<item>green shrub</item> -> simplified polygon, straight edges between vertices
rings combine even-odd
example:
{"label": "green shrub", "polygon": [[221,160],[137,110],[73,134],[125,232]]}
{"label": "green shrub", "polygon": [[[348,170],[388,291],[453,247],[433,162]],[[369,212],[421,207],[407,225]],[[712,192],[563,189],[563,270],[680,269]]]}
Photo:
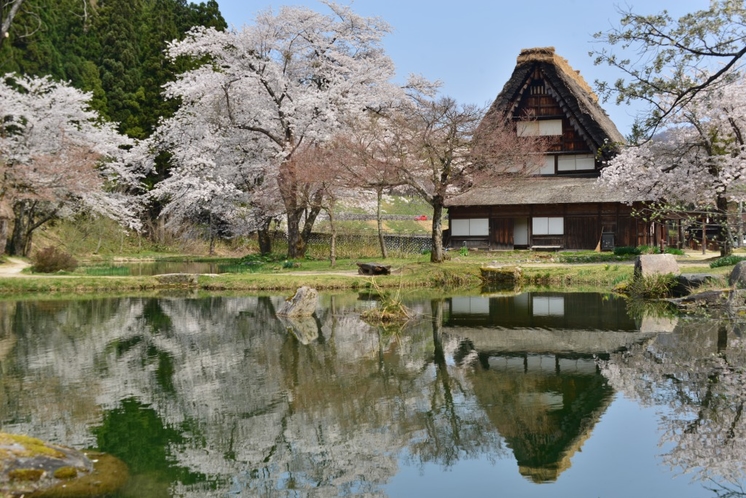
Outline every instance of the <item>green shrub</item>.
{"label": "green shrub", "polygon": [[685,254],[683,250],[673,247],[666,247],[664,251],[664,253],[682,256]]}
{"label": "green shrub", "polygon": [[621,258],[614,254],[607,252],[599,252],[588,251],[584,252],[562,252],[558,254],[558,260],[563,263],[600,263],[617,261],[625,258]]}
{"label": "green shrub", "polygon": [[640,254],[640,250],[638,248],[629,246],[618,246],[620,247],[615,247],[613,251],[615,255],[619,256],[638,255]]}
{"label": "green shrub", "polygon": [[659,248],[657,246],[641,245],[637,247],[638,253],[639,254],[659,254],[660,252]]}
{"label": "green shrub", "polygon": [[671,296],[671,292],[677,283],[677,278],[672,274],[655,274],[657,275],[642,276],[634,278],[629,284],[627,288],[629,295],[634,298],[651,299],[659,299]]}
{"label": "green shrub", "polygon": [[52,273],[62,271],[73,271],[77,268],[78,264],[77,260],[68,253],[53,246],[49,246],[36,252],[32,258],[33,264],[32,271],[42,273]]}
{"label": "green shrub", "polygon": [[746,257],[742,256],[737,256],[732,254],[732,255],[721,257],[710,263],[710,268],[715,268],[727,266],[731,266],[737,264],[738,262],[746,260]]}

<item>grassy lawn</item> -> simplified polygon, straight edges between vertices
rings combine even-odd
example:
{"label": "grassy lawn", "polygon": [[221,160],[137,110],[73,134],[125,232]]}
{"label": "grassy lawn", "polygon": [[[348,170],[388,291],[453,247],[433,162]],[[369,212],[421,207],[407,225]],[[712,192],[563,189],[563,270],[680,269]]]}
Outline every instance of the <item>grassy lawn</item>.
{"label": "grassy lawn", "polygon": [[[557,253],[524,251],[487,252],[483,251],[448,251],[448,261],[440,264],[429,263],[429,254],[401,255],[383,260],[375,257],[340,258],[332,269],[328,260],[311,258],[298,261],[287,261],[280,254],[272,257],[214,258],[169,255],[156,260],[161,261],[194,261],[213,262],[234,268],[233,272],[198,276],[198,284],[189,288],[196,291],[226,292],[291,291],[304,284],[322,290],[357,290],[375,286],[383,288],[433,288],[466,291],[483,287],[479,269],[484,266],[504,265],[519,266],[522,270],[522,284],[528,286],[570,290],[588,289],[610,291],[617,285],[631,278],[633,271],[632,259],[604,261],[610,253],[570,252]],[[161,282],[157,276],[119,276],[115,273],[106,274],[103,270],[109,265],[113,268],[122,268],[124,264],[118,260],[103,261],[93,259],[83,262],[75,272],[64,274],[31,274],[28,270],[20,277],[0,277],[0,295],[12,296],[48,294],[137,293],[148,293],[171,288]],[[723,283],[733,266],[709,268],[707,262],[678,257],[681,273],[705,273],[723,276]],[[384,262],[392,267],[392,275],[374,277],[357,275],[357,262]],[[94,268],[103,271],[93,275],[88,273]],[[567,260],[585,262],[568,264]],[[590,262],[595,257],[603,261]]]}

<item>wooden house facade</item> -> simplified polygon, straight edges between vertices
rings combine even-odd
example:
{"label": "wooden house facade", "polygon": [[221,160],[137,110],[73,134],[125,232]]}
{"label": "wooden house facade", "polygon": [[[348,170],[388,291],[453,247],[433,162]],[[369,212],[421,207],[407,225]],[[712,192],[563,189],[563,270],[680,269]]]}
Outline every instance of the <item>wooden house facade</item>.
{"label": "wooden house facade", "polygon": [[485,247],[491,249],[540,248],[563,249],[590,249],[658,243],[663,234],[660,228],[632,216],[633,210],[641,206],[619,192],[608,191],[597,184],[602,165],[600,154],[611,144],[624,142],[624,138],[599,104],[597,98],[583,78],[562,58],[555,54],[553,47],[522,50],[511,77],[486,114],[480,128],[487,131],[492,120],[501,119],[507,114],[514,119],[518,133],[544,136],[550,144],[543,166],[531,175],[506,175],[493,186],[477,188],[451,198],[446,202],[449,212],[449,242],[451,247]]}

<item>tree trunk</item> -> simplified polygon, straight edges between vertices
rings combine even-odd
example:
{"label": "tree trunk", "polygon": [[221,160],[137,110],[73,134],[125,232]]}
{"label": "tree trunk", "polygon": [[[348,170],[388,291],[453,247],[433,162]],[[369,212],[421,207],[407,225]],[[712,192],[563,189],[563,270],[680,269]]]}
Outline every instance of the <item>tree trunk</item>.
{"label": "tree trunk", "polygon": [[10,221],[9,219],[4,217],[0,217],[0,255],[4,253],[6,248],[8,237],[8,233],[9,229]]}
{"label": "tree trunk", "polygon": [[432,237],[432,243],[431,262],[440,263],[444,261],[444,259],[442,225],[443,203],[440,199],[435,199],[433,203]]}
{"label": "tree trunk", "polygon": [[728,199],[722,196],[718,196],[716,202],[719,226],[720,252],[721,257],[730,255],[732,253],[733,243],[731,235],[731,231],[728,226]]}
{"label": "tree trunk", "polygon": [[336,263],[336,238],[337,234],[335,222],[334,220],[333,209],[329,209],[328,212],[331,232],[330,249],[330,267],[335,267]]}
{"label": "tree trunk", "polygon": [[210,256],[214,255],[214,239],[213,220],[213,216],[211,211],[208,216],[209,216],[209,248],[208,255]]}
{"label": "tree trunk", "polygon": [[10,7],[7,11],[4,18],[0,21],[0,47],[2,47],[3,43],[8,35],[11,25],[20,8],[24,1],[25,0],[13,0],[10,5]]}
{"label": "tree trunk", "polygon": [[321,203],[324,193],[320,190],[314,193],[310,199],[296,173],[296,165],[287,161],[281,166],[278,184],[287,215],[288,259],[298,259],[304,257],[307,249],[307,241],[310,236],[315,220],[321,209]]}
{"label": "tree trunk", "polygon": [[33,207],[29,205],[29,201],[19,201],[13,207],[14,215],[14,224],[12,233],[8,244],[7,251],[9,255],[14,255],[27,256],[31,246],[31,240],[33,216]]}
{"label": "tree trunk", "polygon": [[378,235],[379,243],[381,251],[382,259],[386,259],[388,255],[385,240],[383,233],[383,228],[381,208],[382,202],[382,189],[378,188],[377,191],[377,223]]}
{"label": "tree trunk", "polygon": [[[308,211],[302,210],[297,210],[294,212],[288,212],[287,216],[288,232],[288,259],[300,259],[305,257],[307,247],[307,243],[312,231],[316,219],[321,209],[317,204]],[[305,213],[306,215],[301,229],[301,223],[304,217]]]}
{"label": "tree trunk", "polygon": [[258,241],[260,253],[262,255],[267,255],[271,254],[272,250],[272,239],[270,233],[271,218],[261,222],[257,231]]}
{"label": "tree trunk", "polygon": [[301,235],[300,225],[303,211],[297,209],[296,211],[287,213],[287,219],[288,232],[287,234],[288,246],[287,259],[295,259],[305,256],[306,244]]}

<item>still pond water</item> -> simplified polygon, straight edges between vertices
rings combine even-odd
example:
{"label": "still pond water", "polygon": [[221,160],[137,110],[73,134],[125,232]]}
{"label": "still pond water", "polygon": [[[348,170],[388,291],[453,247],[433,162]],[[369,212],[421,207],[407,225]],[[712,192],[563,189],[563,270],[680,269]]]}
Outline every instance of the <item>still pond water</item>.
{"label": "still pond water", "polygon": [[358,314],[376,303],[358,294],[324,295],[314,318],[295,322],[275,317],[282,296],[219,297],[105,298],[93,300],[0,302],[0,414],[4,431],[29,434],[54,442],[112,453],[127,463],[132,473],[122,497],[325,497],[348,496],[413,497],[487,496],[530,497],[693,497],[743,496],[746,464],[746,434],[744,420],[746,349],[738,323],[699,319],[629,318],[624,301],[600,294],[539,292],[508,296],[441,297],[406,302],[419,316],[400,331],[380,330],[361,321]]}

